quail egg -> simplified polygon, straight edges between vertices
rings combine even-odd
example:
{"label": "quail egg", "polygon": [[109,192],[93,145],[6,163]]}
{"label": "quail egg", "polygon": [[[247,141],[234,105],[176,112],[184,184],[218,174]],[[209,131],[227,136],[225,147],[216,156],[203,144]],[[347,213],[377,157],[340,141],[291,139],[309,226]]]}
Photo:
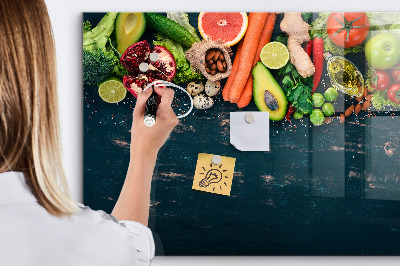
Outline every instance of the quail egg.
{"label": "quail egg", "polygon": [[205,85],[205,93],[209,96],[211,97],[216,95],[219,91],[221,86],[220,83],[220,81],[214,81],[208,80]]}
{"label": "quail egg", "polygon": [[202,110],[211,108],[213,106],[214,102],[212,98],[207,96],[204,94],[199,94],[201,95],[196,95],[193,99],[193,105],[196,109],[200,109]]}
{"label": "quail egg", "polygon": [[204,86],[202,82],[198,81],[193,81],[188,84],[187,89],[188,93],[192,96],[195,96],[203,92],[204,90]]}

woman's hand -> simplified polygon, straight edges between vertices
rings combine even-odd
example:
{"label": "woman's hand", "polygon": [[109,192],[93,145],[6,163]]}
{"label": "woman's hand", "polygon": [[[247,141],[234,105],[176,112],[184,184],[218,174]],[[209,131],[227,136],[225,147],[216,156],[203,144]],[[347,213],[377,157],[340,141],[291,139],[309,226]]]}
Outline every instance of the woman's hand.
{"label": "woman's hand", "polygon": [[156,115],[156,123],[151,127],[145,126],[144,121],[145,106],[148,98],[152,94],[152,89],[139,93],[133,116],[131,150],[131,157],[126,178],[120,195],[112,213],[118,220],[129,220],[139,222],[147,226],[149,214],[150,199],[151,181],[158,151],[164,144],[173,129],[178,123],[178,119],[172,109],[171,104],[174,97],[174,91],[171,89],[155,87],[155,91],[159,96],[159,102]]}
{"label": "woman's hand", "polygon": [[138,95],[137,102],[133,114],[133,120],[131,134],[131,153],[136,150],[135,154],[150,155],[157,155],[158,151],[164,144],[168,138],[171,132],[178,123],[178,119],[173,111],[171,105],[174,97],[174,93],[173,89],[154,87],[155,92],[158,94],[159,100],[156,116],[156,123],[151,127],[146,126],[144,123],[144,118],[146,102],[152,92],[152,88],[143,92]]}

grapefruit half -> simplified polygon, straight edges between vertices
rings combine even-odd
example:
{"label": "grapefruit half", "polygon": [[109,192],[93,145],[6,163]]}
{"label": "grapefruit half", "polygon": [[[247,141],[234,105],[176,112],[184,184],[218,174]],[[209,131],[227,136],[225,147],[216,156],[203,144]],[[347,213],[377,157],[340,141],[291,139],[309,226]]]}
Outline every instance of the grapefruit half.
{"label": "grapefruit half", "polygon": [[248,18],[246,12],[200,12],[198,20],[198,25],[199,31],[204,39],[209,40],[215,41],[219,40],[227,46],[232,46],[239,42],[243,37],[247,29],[248,23]]}

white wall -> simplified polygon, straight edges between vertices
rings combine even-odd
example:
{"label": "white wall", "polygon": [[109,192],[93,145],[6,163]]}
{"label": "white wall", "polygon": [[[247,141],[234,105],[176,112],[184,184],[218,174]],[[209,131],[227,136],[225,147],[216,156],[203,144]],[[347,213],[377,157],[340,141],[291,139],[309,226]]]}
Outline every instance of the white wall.
{"label": "white wall", "polygon": [[[172,1],[160,0],[155,1],[111,0],[70,0],[66,1],[54,0],[46,0],[53,26],[56,43],[59,78],[59,90],[61,125],[65,167],[68,180],[74,200],[82,201],[82,181],[83,173],[82,140],[83,133],[82,118],[82,93],[81,38],[82,12],[131,11],[158,11],[162,12],[169,11],[327,11],[400,11],[400,3],[396,0],[385,0],[369,2],[358,0],[336,0],[332,1],[310,0],[262,1],[258,0],[227,0],[223,2],[212,0],[203,0],[199,1],[187,0]],[[346,257],[342,258],[294,257],[242,257],[236,258],[220,257],[202,258],[188,257],[161,257],[155,259],[154,266],[185,266],[189,264],[193,266],[202,265],[268,265],[272,266],[279,265],[291,265],[295,264],[302,265],[348,265],[357,266],[382,265],[396,265],[400,262],[400,258],[354,258]]]}

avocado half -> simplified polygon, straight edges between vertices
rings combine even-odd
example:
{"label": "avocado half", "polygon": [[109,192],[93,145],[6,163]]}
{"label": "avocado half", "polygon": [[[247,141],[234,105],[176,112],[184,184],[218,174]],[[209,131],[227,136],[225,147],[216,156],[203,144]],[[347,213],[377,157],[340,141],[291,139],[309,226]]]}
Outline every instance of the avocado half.
{"label": "avocado half", "polygon": [[258,62],[252,71],[253,77],[253,90],[254,100],[256,105],[260,111],[268,111],[270,120],[278,121],[283,119],[286,113],[287,105],[287,100],[284,92],[265,65],[260,62]]}
{"label": "avocado half", "polygon": [[146,27],[146,22],[145,17],[143,13],[118,13],[115,23],[115,33],[117,45],[117,49],[120,54],[123,54],[128,47],[135,43],[139,41]]}

